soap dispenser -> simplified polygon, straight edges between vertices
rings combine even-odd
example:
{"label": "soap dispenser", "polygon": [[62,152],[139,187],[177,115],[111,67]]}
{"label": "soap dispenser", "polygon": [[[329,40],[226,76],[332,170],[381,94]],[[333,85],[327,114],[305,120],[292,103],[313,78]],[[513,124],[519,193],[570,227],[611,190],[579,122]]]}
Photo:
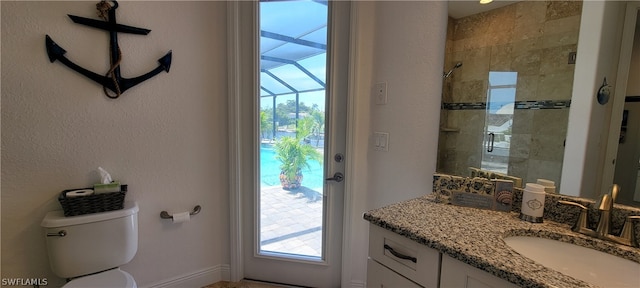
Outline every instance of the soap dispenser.
{"label": "soap dispenser", "polygon": [[522,220],[534,223],[543,223],[543,215],[545,199],[545,187],[541,185],[533,183],[527,183],[523,191],[521,211],[519,217]]}

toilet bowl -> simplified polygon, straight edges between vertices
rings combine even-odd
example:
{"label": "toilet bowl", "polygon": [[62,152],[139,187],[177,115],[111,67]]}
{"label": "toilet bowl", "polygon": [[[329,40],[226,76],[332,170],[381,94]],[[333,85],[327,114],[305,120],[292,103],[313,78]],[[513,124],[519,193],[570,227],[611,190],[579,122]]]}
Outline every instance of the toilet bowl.
{"label": "toilet bowl", "polygon": [[66,288],[112,288],[116,287],[121,288],[137,288],[136,282],[132,276],[128,273],[117,268],[107,271],[95,274],[74,279],[69,282],[61,287]]}
{"label": "toilet bowl", "polygon": [[62,210],[49,212],[42,221],[41,225],[44,229],[50,266],[53,272],[61,278],[72,279],[63,287],[67,288],[72,287],[120,287],[133,288],[137,287],[134,278],[128,273],[120,269],[119,266],[129,263],[136,254],[138,245],[138,206],[136,202],[125,202],[123,209],[119,210],[65,217]]}

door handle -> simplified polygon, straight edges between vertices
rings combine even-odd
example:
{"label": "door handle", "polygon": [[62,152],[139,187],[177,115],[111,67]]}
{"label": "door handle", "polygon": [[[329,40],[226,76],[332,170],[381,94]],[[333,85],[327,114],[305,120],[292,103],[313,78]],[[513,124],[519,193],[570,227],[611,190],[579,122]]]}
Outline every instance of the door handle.
{"label": "door handle", "polygon": [[489,144],[487,150],[487,152],[492,152],[494,148],[494,144],[495,134],[492,132],[490,132],[489,135]]}
{"label": "door handle", "polygon": [[326,178],[327,182],[328,181],[342,182],[344,179],[344,174],[340,172],[336,172],[331,178]]}

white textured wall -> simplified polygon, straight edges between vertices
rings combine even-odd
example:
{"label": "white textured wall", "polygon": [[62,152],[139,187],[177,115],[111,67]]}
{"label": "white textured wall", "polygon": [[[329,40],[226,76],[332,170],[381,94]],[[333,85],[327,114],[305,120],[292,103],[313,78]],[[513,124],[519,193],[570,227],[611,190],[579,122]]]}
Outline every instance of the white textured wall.
{"label": "white textured wall", "polygon": [[[430,193],[432,185],[432,175],[435,171],[440,107],[441,82],[447,21],[447,3],[442,1],[388,1],[355,1],[352,6],[351,55],[352,64],[351,103],[353,110],[350,120],[349,139],[354,146],[351,155],[355,161],[347,164],[353,174],[348,182],[352,200],[350,219],[351,226],[347,238],[350,255],[345,256],[343,282],[355,287],[366,281],[366,261],[368,253],[368,222],[362,219],[362,214],[368,210]],[[389,132],[390,137],[389,152],[375,152],[370,141],[373,131]],[[388,105],[377,106],[372,99],[372,85],[379,82],[388,82]]]}
{"label": "white textured wall", "polygon": [[370,136],[375,131],[389,132],[389,152],[374,151],[370,143],[368,160],[369,184],[372,207],[378,207],[431,193],[432,177],[436,166],[442,82],[442,69],[444,61],[444,45],[446,36],[447,14],[447,3],[442,1],[399,1],[377,2],[375,31],[372,45],[373,55],[373,76],[372,83],[387,82],[388,104],[380,106],[371,101],[371,115]]}
{"label": "white textured wall", "polygon": [[[225,2],[121,2],[117,12],[118,22],[153,30],[148,36],[119,34],[119,40],[123,54],[122,73],[125,77],[137,76],[155,68],[157,59],[173,49],[173,62],[170,73],[163,73],[127,91],[117,100],[107,99],[98,85],[59,63],[49,63],[45,51],[45,34],[49,34],[57,43],[68,51],[67,56],[87,68],[103,74],[108,66],[108,33],[72,23],[66,14],[95,18],[95,2],[3,2],[1,6],[2,144],[1,220],[2,240],[2,277],[47,277],[53,288],[61,283],[49,270],[40,221],[48,211],[60,209],[55,196],[63,189],[90,186],[99,179],[94,170],[99,166],[106,168],[114,178],[130,185],[126,199],[139,202],[139,250],[134,260],[122,268],[132,274],[142,287],[198,272],[220,273],[229,261],[228,244],[228,192],[226,62],[226,17]],[[187,223],[175,225],[159,218],[160,211],[178,212],[192,209],[197,204],[202,205],[202,213]]]}

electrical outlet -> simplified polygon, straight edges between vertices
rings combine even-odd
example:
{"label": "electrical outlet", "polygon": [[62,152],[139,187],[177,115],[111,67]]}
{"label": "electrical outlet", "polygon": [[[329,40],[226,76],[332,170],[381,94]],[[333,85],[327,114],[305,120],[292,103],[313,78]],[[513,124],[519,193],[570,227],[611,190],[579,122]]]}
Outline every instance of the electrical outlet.
{"label": "electrical outlet", "polygon": [[577,54],[577,52],[570,52],[569,55],[568,60],[568,64],[576,64]]}
{"label": "electrical outlet", "polygon": [[383,105],[387,104],[387,83],[385,82],[381,82],[374,85],[374,93],[375,103],[378,105]]}

